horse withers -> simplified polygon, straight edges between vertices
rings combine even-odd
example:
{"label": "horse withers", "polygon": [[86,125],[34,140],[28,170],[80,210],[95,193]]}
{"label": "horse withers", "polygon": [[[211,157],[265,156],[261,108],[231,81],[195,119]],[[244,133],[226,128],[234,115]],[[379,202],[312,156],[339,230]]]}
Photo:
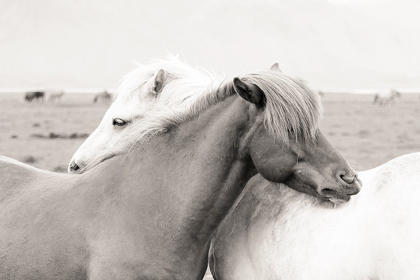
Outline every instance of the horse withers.
{"label": "horse withers", "polygon": [[331,199],[345,200],[360,190],[360,181],[345,160],[329,143],[318,129],[320,110],[319,97],[300,82],[275,71],[261,71],[203,90],[189,107],[173,107],[142,118],[135,123],[130,137],[142,143],[122,146],[120,151],[97,166],[80,175],[59,174],[42,171],[8,159],[0,160],[1,193],[0,232],[0,279],[202,279],[207,266],[207,254],[211,236],[240,194],[247,181],[258,172],[265,178],[278,183],[285,182],[291,187],[308,192],[326,200]]}

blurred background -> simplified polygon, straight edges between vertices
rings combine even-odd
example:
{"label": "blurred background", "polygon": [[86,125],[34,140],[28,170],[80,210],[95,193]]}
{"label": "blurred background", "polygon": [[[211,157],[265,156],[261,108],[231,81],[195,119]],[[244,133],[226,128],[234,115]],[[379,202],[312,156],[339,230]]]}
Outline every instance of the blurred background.
{"label": "blurred background", "polygon": [[[321,94],[324,108],[324,117],[321,123],[321,130],[343,154],[354,168],[361,170],[372,168],[402,154],[420,151],[420,21],[418,17],[420,2],[413,0],[225,0],[179,1],[159,0],[152,1],[116,0],[0,0],[0,155],[5,155],[44,169],[64,172],[72,155],[99,123],[110,103],[106,99],[93,103],[95,93],[115,91],[123,75],[135,68],[133,61],[146,62],[151,58],[162,58],[168,53],[179,54],[190,64],[228,75],[238,75],[268,68],[277,61],[284,73],[304,79],[313,89]],[[373,103],[375,94],[389,94],[393,90],[402,93],[389,101]],[[26,91],[46,91],[45,100],[25,100]],[[50,96],[62,91],[62,95],[56,98]]]}

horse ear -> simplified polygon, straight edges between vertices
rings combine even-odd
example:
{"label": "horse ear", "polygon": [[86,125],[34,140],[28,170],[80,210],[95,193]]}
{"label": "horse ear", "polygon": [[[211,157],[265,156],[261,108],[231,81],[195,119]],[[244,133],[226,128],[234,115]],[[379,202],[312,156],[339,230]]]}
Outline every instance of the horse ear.
{"label": "horse ear", "polygon": [[253,84],[250,84],[246,83],[236,76],[233,81],[233,85],[235,92],[239,94],[242,98],[260,107],[264,106],[265,104],[266,99],[265,95],[261,89],[257,86]]}
{"label": "horse ear", "polygon": [[277,62],[275,63],[271,66],[270,70],[282,72],[280,69],[279,65]]}
{"label": "horse ear", "polygon": [[162,69],[161,68],[154,78],[154,81],[152,85],[152,92],[156,93],[160,93],[162,91],[164,83],[166,78],[166,74],[164,70]]}

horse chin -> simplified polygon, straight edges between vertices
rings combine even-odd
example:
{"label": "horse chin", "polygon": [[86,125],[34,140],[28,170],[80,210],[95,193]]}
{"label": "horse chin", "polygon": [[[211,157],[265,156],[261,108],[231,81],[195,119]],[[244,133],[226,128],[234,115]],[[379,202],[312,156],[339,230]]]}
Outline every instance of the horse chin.
{"label": "horse chin", "polygon": [[287,180],[282,183],[288,186],[288,187],[293,189],[299,192],[305,193],[309,195],[325,201],[325,200],[326,199],[319,195],[317,191],[315,186],[308,184],[304,182],[298,178],[294,176],[290,176]]}

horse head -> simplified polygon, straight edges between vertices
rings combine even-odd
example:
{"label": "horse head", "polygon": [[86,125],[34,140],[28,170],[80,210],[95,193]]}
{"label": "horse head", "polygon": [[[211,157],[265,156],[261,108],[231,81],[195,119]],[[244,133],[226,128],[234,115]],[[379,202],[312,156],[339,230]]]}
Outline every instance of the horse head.
{"label": "horse head", "polygon": [[266,179],[273,182],[284,183],[290,187],[299,191],[304,192],[322,199],[337,202],[348,201],[351,195],[357,194],[361,188],[361,182],[354,171],[343,157],[329,142],[318,128],[318,119],[321,113],[319,96],[306,87],[302,81],[289,79],[277,71],[267,71],[261,75],[256,75],[234,79],[234,89],[245,100],[255,105],[250,108],[254,111],[256,125],[249,137],[249,147],[250,155],[257,171]]}
{"label": "horse head", "polygon": [[123,146],[123,142],[126,136],[130,133],[133,123],[140,118],[146,112],[153,109],[157,95],[161,92],[167,76],[163,70],[159,70],[158,72],[127,96],[119,95],[109,108],[98,127],[88,138],[76,152],[69,163],[68,170],[71,173],[82,173],[92,168],[101,162],[114,156],[119,151],[118,147]]}

